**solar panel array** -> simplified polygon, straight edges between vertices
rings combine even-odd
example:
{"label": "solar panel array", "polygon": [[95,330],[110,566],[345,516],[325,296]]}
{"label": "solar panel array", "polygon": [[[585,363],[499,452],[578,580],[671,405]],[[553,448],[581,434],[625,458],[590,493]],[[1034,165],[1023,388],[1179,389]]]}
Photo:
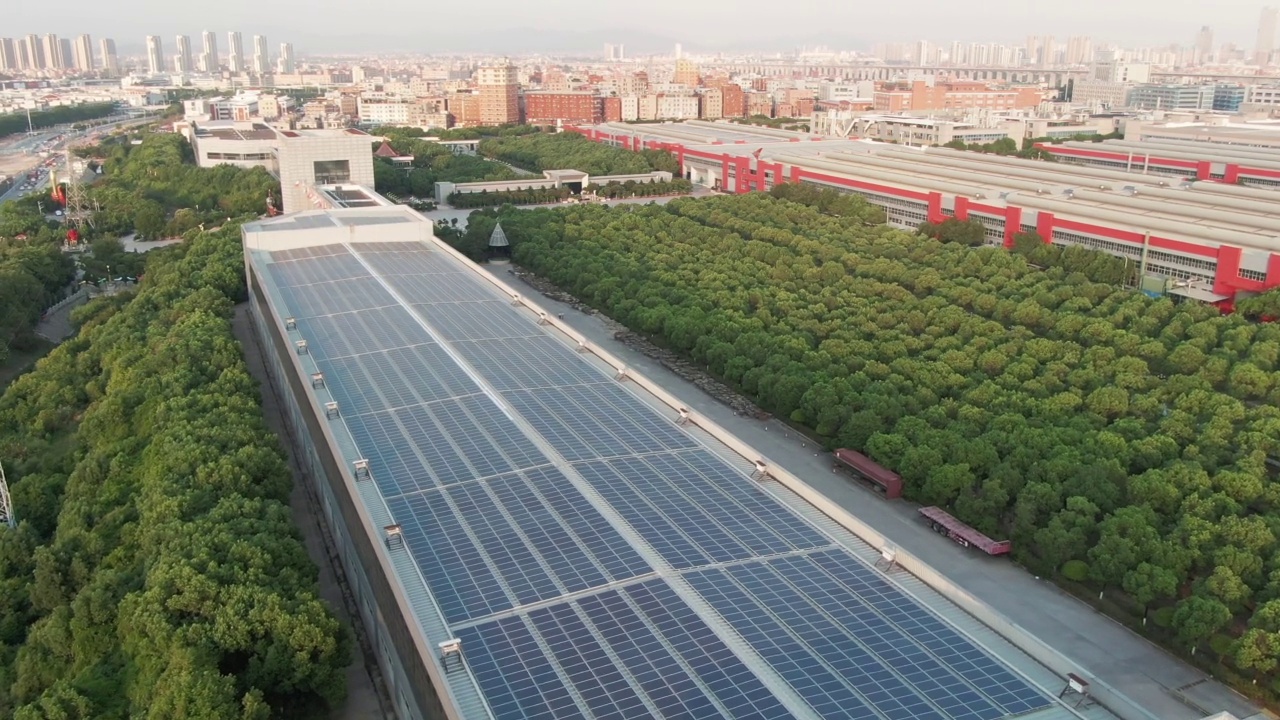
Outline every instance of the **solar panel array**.
{"label": "solar panel array", "polygon": [[268,269],[334,394],[344,421],[451,631],[462,641],[466,663],[496,718],[779,718],[802,714],[831,718],[994,720],[1045,707],[1052,701],[615,381],[595,369],[507,302],[458,260],[416,244],[377,243],[276,252]]}

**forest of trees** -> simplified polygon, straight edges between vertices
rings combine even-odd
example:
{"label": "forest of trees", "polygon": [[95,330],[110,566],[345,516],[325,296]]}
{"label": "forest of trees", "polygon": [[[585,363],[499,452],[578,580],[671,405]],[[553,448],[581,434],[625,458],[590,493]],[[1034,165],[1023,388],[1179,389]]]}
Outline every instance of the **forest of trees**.
{"label": "forest of trees", "polygon": [[619,175],[647,173],[654,170],[668,171],[676,175],[680,173],[678,160],[668,152],[659,150],[645,150],[638,153],[594,142],[576,132],[542,133],[481,140],[479,147],[480,154],[535,172],[556,169],[575,169],[594,175]]}
{"label": "forest of trees", "polygon": [[[105,102],[53,107],[46,110],[34,111],[30,113],[30,126],[37,130],[62,124],[73,123],[106,117],[117,111],[115,103]],[[0,114],[0,138],[19,133],[25,133],[28,129],[28,114],[24,111]]]}
{"label": "forest of trees", "polygon": [[[230,329],[234,303],[246,297],[238,223],[232,222],[213,232],[192,231],[186,243],[149,253],[140,292],[94,301],[72,315],[80,332],[15,381],[0,398],[0,447],[19,525],[0,533],[0,715],[21,720],[71,720],[178,717],[229,720],[317,717],[342,700],[352,643],[347,632],[317,595],[317,570],[308,557],[287,507],[292,482],[282,452],[262,419],[260,395]],[[168,177],[216,188],[226,179],[222,169],[172,168],[171,140],[161,137],[136,148],[115,167],[114,191],[174,199],[185,189],[152,189],[153,178]]]}
{"label": "forest of trees", "polygon": [[[150,240],[181,236],[202,226],[214,228],[233,216],[265,213],[269,195],[279,204],[279,183],[264,169],[247,170],[229,165],[206,168],[196,167],[191,146],[179,133],[143,133],[113,138],[97,148],[96,156],[103,158],[103,177],[89,187],[89,197],[101,206],[94,216],[93,232],[88,239],[98,236],[111,237],[136,231],[140,239]],[[131,139],[142,139],[141,145],[132,145]]]}
{"label": "forest of trees", "polygon": [[446,200],[455,208],[469,208],[494,207],[506,204],[521,205],[546,204],[558,202],[567,198],[573,193],[566,187],[550,187],[546,188],[527,188],[505,191],[482,191],[478,193],[451,193]]}
{"label": "forest of trees", "polygon": [[690,181],[677,177],[670,181],[648,182],[638,182],[631,180],[620,183],[612,183],[590,188],[600,197],[608,198],[651,197],[684,194],[691,193],[693,186]]}
{"label": "forest of trees", "polygon": [[[517,261],[633,328],[686,355],[750,395],[766,410],[807,428],[829,447],[857,447],[903,476],[911,500],[945,507],[984,532],[1012,539],[1017,559],[1037,574],[1103,591],[1109,610],[1131,620],[1152,619],[1147,634],[1184,653],[1198,647],[1227,679],[1274,696],[1280,688],[1280,486],[1269,477],[1267,459],[1280,453],[1280,327],[1220,313],[1212,306],[1150,298],[1071,270],[1066,260],[1038,270],[1019,252],[941,242],[885,226],[855,222],[809,205],[753,194],[648,206],[585,206],[493,213],[475,219],[477,235],[500,217]],[[874,217],[872,210],[845,208],[842,215]]]}
{"label": "forest of trees", "polygon": [[[400,155],[415,157],[410,168],[400,167],[385,159],[375,157],[375,188],[380,193],[396,195],[410,195],[420,198],[434,198],[436,181],[459,183],[513,179],[519,176],[507,166],[477,156],[467,155],[454,155],[448,147],[422,138],[427,134],[417,128],[383,127],[378,131]],[[450,139],[474,139],[470,138],[445,138]]]}
{"label": "forest of trees", "polygon": [[39,198],[29,197],[0,204],[0,366],[4,365],[13,351],[32,349],[36,341],[34,331],[43,310],[60,299],[76,274],[73,261],[61,252],[62,235],[55,223],[49,222],[38,207]]}
{"label": "forest of trees", "polygon": [[1056,156],[1036,147],[1037,144],[1071,141],[1090,142],[1102,142],[1106,140],[1123,138],[1123,133],[1118,131],[1105,134],[1078,134],[1068,137],[1058,138],[1040,137],[1024,140],[1020,150],[1016,141],[1010,138],[1004,138],[988,143],[966,143],[962,140],[952,140],[942,146],[948,148],[967,151],[1018,157],[1052,162],[1057,160]]}
{"label": "forest of trees", "polygon": [[810,118],[771,117],[766,115],[753,115],[739,118],[730,118],[731,122],[742,124],[754,125],[779,129],[789,129],[807,132],[809,128]]}

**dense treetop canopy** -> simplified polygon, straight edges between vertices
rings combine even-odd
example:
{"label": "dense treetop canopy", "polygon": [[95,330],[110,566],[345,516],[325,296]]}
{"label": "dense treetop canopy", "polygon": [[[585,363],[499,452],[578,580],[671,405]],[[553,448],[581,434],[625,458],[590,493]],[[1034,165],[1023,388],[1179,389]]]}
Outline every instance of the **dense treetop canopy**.
{"label": "dense treetop canopy", "polygon": [[[185,244],[149,253],[140,292],[95,301],[74,313],[80,332],[15,381],[0,398],[0,448],[20,525],[0,531],[0,715],[22,719],[188,718],[253,720],[318,717],[342,699],[350,643],[347,633],[316,593],[317,571],[306,554],[287,507],[291,483],[282,452],[262,419],[259,393],[230,329],[233,304],[246,296],[238,226],[231,222],[218,231],[194,232]],[[159,176],[183,176],[168,165],[181,159],[149,152],[130,155],[117,175],[148,187],[152,174],[132,164],[142,161]],[[209,185],[216,186],[224,171],[207,171]]]}
{"label": "dense treetop canopy", "polygon": [[638,153],[594,142],[574,132],[559,133],[545,133],[481,140],[479,150],[481,154],[532,171],[563,169],[575,169],[594,175],[619,175],[648,173],[653,170],[662,170],[679,174],[678,161],[666,151],[648,150]]}

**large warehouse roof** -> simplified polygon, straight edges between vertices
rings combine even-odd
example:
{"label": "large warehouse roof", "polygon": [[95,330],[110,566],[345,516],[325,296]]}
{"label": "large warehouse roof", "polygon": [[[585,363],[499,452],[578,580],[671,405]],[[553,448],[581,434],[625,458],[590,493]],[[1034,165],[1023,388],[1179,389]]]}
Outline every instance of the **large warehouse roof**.
{"label": "large warehouse roof", "polygon": [[1280,154],[1273,150],[1231,146],[1213,143],[1177,142],[1151,139],[1142,141],[1128,140],[1110,140],[1099,143],[1083,141],[1070,141],[1060,144],[1064,147],[1083,150],[1112,152],[1134,156],[1135,165],[1140,165],[1144,156],[1190,161],[1204,161],[1239,164],[1253,168],[1280,170]]}
{"label": "large warehouse roof", "polygon": [[776,484],[752,477],[753,463],[698,427],[682,425],[676,409],[622,378],[595,352],[578,352],[506,287],[430,236],[430,224],[400,207],[309,212],[252,224],[244,229],[252,270],[309,371],[323,374],[309,399],[328,414],[331,446],[349,466],[375,528],[388,525],[389,552],[410,609],[431,644],[460,639],[464,663],[442,671],[440,694],[449,714],[470,718],[828,718],[986,720],[1015,716],[1044,720],[1073,716],[1028,678],[1041,671],[1026,656],[997,657],[858,556],[830,520]]}
{"label": "large warehouse roof", "polygon": [[922,191],[940,191],[962,195],[990,204],[1013,203],[1029,207],[1043,207],[1068,216],[1094,219],[1141,234],[1147,231],[1174,233],[1180,239],[1197,241],[1212,246],[1227,244],[1273,251],[1280,251],[1280,225],[1271,211],[1272,203],[1247,197],[1235,197],[1204,191],[1208,183],[1196,183],[1173,189],[1164,178],[1117,172],[1111,177],[1098,177],[1095,170],[1063,164],[1005,158],[933,148],[923,151],[876,143],[864,145],[864,153],[830,152],[814,158],[785,153],[786,147],[764,157],[786,164],[840,174],[855,179],[868,179]]}

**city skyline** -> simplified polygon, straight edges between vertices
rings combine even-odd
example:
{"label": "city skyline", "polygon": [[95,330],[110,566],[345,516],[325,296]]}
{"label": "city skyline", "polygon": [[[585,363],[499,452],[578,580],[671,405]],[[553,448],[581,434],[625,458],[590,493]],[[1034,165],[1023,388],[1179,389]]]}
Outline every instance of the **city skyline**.
{"label": "city skyline", "polygon": [[[1012,0],[989,0],[979,18],[960,5],[942,4],[850,8],[809,0],[796,0],[766,23],[759,22],[761,8],[721,2],[690,5],[669,0],[655,0],[642,16],[616,19],[608,14],[582,14],[578,5],[556,0],[533,5],[501,0],[485,14],[485,23],[476,23],[469,8],[446,6],[421,15],[421,22],[450,28],[449,34],[422,33],[415,19],[422,11],[413,5],[383,7],[384,12],[370,14],[351,4],[319,0],[302,16],[286,8],[235,0],[219,5],[215,23],[197,13],[188,18],[151,0],[130,0],[107,8],[87,0],[67,0],[65,20],[52,20],[29,6],[9,10],[6,24],[30,33],[75,37],[83,33],[117,38],[123,49],[141,48],[144,36],[200,35],[203,29],[223,33],[236,27],[249,34],[292,37],[296,46],[311,52],[396,50],[454,52],[576,52],[599,48],[602,42],[626,44],[636,53],[653,53],[681,41],[691,53],[752,49],[780,51],[804,45],[824,44],[838,50],[868,50],[872,44],[925,38],[937,42],[1013,42],[1028,34],[1089,35],[1099,42],[1126,45],[1170,44],[1195,45],[1199,28],[1211,26],[1217,43],[1252,48],[1256,41],[1263,2],[1234,0],[1216,5],[1210,13],[1204,6],[1169,6],[1148,1],[1118,5],[1100,0],[1081,0],[1068,6],[1027,7]],[[387,12],[402,12],[395,23],[386,23]]]}

